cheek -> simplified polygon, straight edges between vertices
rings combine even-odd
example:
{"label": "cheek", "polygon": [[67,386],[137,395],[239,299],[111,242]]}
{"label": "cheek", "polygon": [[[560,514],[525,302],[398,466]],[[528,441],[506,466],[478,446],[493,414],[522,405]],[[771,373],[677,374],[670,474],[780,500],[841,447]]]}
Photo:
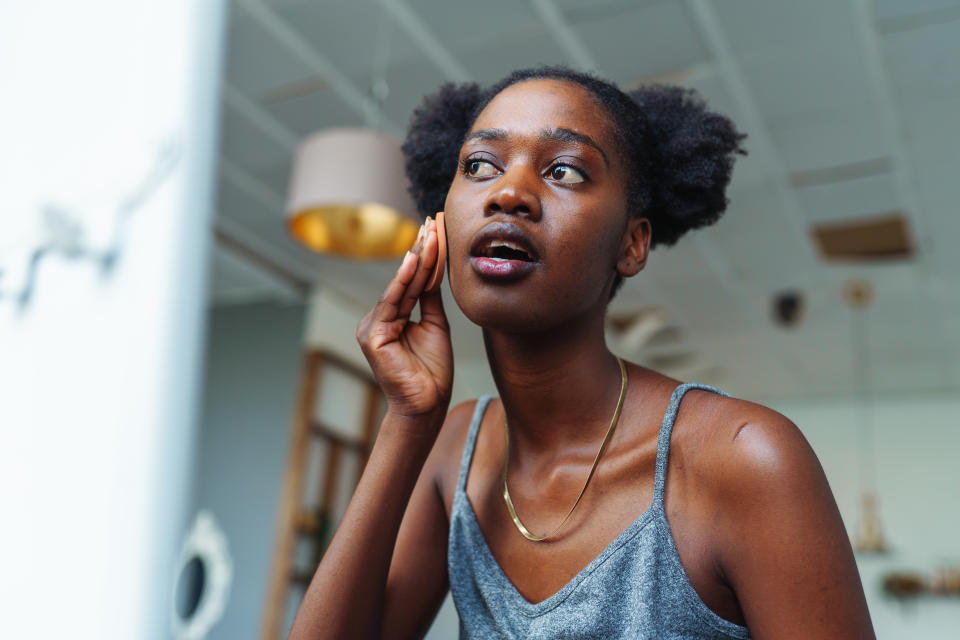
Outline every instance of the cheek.
{"label": "cheek", "polygon": [[553,253],[553,261],[561,264],[550,265],[569,271],[568,277],[578,280],[589,279],[597,287],[597,279],[602,280],[604,276],[615,268],[623,231],[616,223],[601,216],[593,216],[593,221],[565,229],[562,235],[563,239]]}

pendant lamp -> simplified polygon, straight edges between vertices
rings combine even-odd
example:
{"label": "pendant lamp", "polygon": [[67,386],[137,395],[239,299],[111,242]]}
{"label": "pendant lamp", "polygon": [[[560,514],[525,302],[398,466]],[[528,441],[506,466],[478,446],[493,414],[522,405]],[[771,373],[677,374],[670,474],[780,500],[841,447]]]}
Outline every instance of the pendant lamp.
{"label": "pendant lamp", "polygon": [[420,223],[413,201],[407,192],[403,158],[398,142],[371,128],[345,127],[324,130],[306,137],[300,144],[294,158],[286,209],[287,226],[294,238],[313,251],[356,259],[385,259],[402,255],[413,245]]}
{"label": "pendant lamp", "polygon": [[879,512],[879,499],[876,488],[876,459],[873,423],[872,391],[870,385],[869,345],[867,339],[867,321],[866,310],[873,298],[873,288],[868,282],[861,280],[851,280],[845,287],[844,296],[853,313],[852,334],[854,386],[859,400],[860,424],[858,430],[858,456],[860,464],[860,484],[861,492],[857,524],[853,538],[854,552],[877,554],[888,552],[889,547],[884,534]]}

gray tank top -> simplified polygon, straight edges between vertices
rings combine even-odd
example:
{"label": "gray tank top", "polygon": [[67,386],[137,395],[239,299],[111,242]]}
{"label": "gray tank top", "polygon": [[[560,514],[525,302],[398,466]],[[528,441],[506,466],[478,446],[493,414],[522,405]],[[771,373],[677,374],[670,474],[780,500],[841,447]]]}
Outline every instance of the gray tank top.
{"label": "gray tank top", "polygon": [[701,383],[683,383],[673,393],[659,433],[653,501],[650,507],[558,592],[538,604],[529,602],[512,584],[495,559],[484,538],[465,490],[480,423],[491,396],[478,399],[461,460],[458,482],[452,506],[448,547],[448,569],[452,595],[460,618],[460,637],[481,640],[507,638],[553,640],[595,638],[717,639],[750,638],[747,628],[724,619],[705,606],[691,585],[680,560],[664,510],[664,488],[672,427],[683,395],[690,389],[704,389],[730,397],[727,393]]}

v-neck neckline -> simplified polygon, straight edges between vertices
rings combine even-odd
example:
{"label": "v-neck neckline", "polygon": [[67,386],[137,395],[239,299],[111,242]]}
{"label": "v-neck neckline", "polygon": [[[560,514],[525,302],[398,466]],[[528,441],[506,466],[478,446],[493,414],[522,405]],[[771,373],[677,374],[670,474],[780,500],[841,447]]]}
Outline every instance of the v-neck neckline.
{"label": "v-neck neckline", "polygon": [[505,572],[494,555],[481,528],[473,506],[466,491],[457,493],[457,498],[463,501],[472,532],[488,564],[495,568],[495,574],[505,587],[505,591],[514,602],[515,606],[526,615],[533,617],[541,615],[553,609],[565,601],[570,594],[602,564],[621,549],[633,538],[660,512],[656,500],[635,520],[615,538],[572,578],[551,595],[539,602],[531,602],[522,594]]}

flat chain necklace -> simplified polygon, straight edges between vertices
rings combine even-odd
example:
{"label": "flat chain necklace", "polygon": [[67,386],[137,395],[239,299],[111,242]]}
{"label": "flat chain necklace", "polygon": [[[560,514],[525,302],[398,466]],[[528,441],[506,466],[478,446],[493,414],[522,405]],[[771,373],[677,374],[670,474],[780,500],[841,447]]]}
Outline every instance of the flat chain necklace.
{"label": "flat chain necklace", "polygon": [[582,498],[595,472],[598,462],[610,439],[618,423],[623,406],[627,387],[627,371],[621,358],[617,357],[622,377],[621,390],[616,409],[605,436],[593,462],[591,469],[583,486],[574,504],[560,523],[554,530],[542,536],[538,536],[530,532],[520,520],[511,499],[507,483],[507,472],[509,461],[510,448],[509,429],[505,417],[506,454],[502,474],[503,494],[508,510],[515,525],[522,535],[529,540],[538,542],[544,541],[553,536],[561,529],[570,517]]}

